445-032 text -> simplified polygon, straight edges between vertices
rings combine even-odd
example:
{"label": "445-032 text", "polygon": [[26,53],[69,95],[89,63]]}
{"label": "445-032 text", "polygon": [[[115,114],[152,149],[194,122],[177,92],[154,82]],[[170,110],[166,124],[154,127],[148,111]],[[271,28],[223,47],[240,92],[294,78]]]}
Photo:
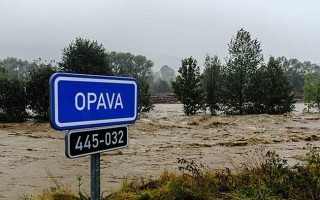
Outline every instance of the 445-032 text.
{"label": "445-032 text", "polygon": [[76,157],[82,156],[94,153],[104,152],[105,151],[112,150],[125,147],[128,145],[128,131],[126,125],[121,127],[116,127],[88,130],[70,131],[66,133],[66,155],[71,158]]}

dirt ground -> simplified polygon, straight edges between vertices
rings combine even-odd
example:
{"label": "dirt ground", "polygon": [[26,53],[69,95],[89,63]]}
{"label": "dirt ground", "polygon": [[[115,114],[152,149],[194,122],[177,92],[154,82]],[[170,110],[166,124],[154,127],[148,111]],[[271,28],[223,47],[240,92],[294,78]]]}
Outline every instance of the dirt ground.
{"label": "dirt ground", "polygon": [[[307,151],[306,147],[309,142],[315,147],[320,147],[320,126],[318,114],[302,114],[303,104],[296,104],[296,111],[290,114],[278,115],[217,116],[202,115],[189,117],[183,115],[181,104],[157,104],[152,112],[140,116],[136,123],[128,126],[129,132],[129,146],[123,149],[101,154],[101,189],[105,194],[117,190],[126,177],[148,178],[157,176],[166,169],[170,171],[178,171],[177,158],[183,158],[201,163],[210,168],[234,168],[248,161],[246,154],[257,156],[261,151],[274,150],[283,158],[288,159],[290,164],[299,163]],[[44,190],[57,185],[77,192],[78,183],[77,176],[82,176],[82,183],[81,187],[83,192],[89,193],[90,183],[90,156],[70,159],[65,156],[64,132],[53,130],[48,123],[25,122],[20,124],[0,124],[0,199],[18,199],[21,194],[35,195]]]}

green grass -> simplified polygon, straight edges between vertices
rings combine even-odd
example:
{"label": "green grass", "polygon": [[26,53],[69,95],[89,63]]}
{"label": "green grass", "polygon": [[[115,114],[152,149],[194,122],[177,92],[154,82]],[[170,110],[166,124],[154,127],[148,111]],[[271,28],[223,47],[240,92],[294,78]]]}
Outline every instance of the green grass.
{"label": "green grass", "polygon": [[[281,158],[274,152],[270,151],[258,157],[247,158],[248,162],[235,170],[231,171],[227,168],[223,170],[211,170],[196,162],[183,159],[178,159],[180,173],[175,174],[165,171],[156,179],[125,180],[120,190],[104,197],[105,200],[147,200],[151,199],[156,200],[194,200],[227,199],[312,199],[320,199],[320,157],[319,150],[308,145],[309,150],[304,163],[293,166],[289,166],[286,160]],[[78,195],[73,194],[69,191],[60,190],[58,191],[45,191],[33,200],[44,199],[82,199],[80,188]],[[89,197],[83,197],[83,199],[89,199]]]}

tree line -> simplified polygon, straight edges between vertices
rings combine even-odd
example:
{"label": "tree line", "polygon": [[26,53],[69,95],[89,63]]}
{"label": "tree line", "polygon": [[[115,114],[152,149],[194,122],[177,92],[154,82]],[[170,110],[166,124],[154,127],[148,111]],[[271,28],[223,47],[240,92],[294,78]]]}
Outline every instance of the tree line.
{"label": "tree line", "polygon": [[191,57],[182,60],[177,76],[172,68],[166,65],[162,66],[159,71],[152,73],[153,62],[142,55],[134,55],[130,53],[116,52],[107,52],[103,45],[87,39],[77,38],[62,50],[61,62],[43,60],[39,59],[30,62],[10,57],[0,61],[0,121],[23,121],[29,115],[42,119],[48,119],[49,95],[48,80],[53,73],[60,72],[131,77],[137,79],[139,86],[139,112],[147,112],[152,109],[151,94],[174,92],[177,97],[184,105],[184,114],[193,115],[208,110],[214,115],[218,113],[237,114],[254,114],[261,113],[278,114],[292,111],[295,98],[304,98],[309,108],[320,107],[320,66],[309,62],[301,62],[296,59],[278,58],[270,57],[267,63],[264,63],[260,42],[256,39],[252,39],[250,33],[241,28],[231,40],[228,46],[229,56],[225,58],[225,64],[216,56],[205,55],[204,70],[202,74],[196,60]]}
{"label": "tree line", "polygon": [[52,60],[48,62],[38,59],[30,63],[19,59],[10,57],[0,61],[0,121],[24,121],[29,116],[47,120],[49,107],[49,80],[52,74],[59,72],[100,75],[111,76],[133,77],[138,81],[139,87],[139,104],[138,106],[139,112],[148,112],[153,106],[150,97],[151,93],[150,88],[150,84],[153,74],[152,70],[153,62],[142,55],[134,55],[130,53],[114,52],[107,52],[103,45],[95,41],[79,38],[75,38],[77,39],[63,49],[62,54],[61,62],[57,63]]}
{"label": "tree line", "polygon": [[284,57],[275,58],[271,56],[265,64],[259,40],[252,39],[250,33],[244,29],[240,29],[232,39],[228,45],[229,56],[225,58],[226,63],[222,65],[218,56],[214,56],[206,55],[204,65],[204,72],[200,75],[200,70],[196,60],[191,57],[182,60],[181,66],[178,70],[179,74],[173,84],[173,91],[184,105],[183,110],[186,115],[194,115],[208,109],[213,116],[218,113],[235,114],[258,114],[262,113],[275,114],[290,112],[294,109],[295,99],[302,98],[302,93],[310,108],[315,105],[320,108],[320,79],[319,66],[310,62],[300,62],[296,59],[292,59],[288,60]]}

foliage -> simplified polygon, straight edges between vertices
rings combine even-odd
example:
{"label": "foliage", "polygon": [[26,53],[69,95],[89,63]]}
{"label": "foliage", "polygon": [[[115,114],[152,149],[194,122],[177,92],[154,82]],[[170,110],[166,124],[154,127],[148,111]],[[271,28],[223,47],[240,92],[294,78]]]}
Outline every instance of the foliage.
{"label": "foliage", "polygon": [[268,64],[263,66],[256,71],[256,76],[253,77],[252,83],[254,83],[251,90],[249,91],[254,107],[253,105],[252,113],[257,113],[280,114],[293,111],[295,101],[294,100],[294,95],[293,90],[283,70],[280,65],[279,61],[276,60],[272,57],[270,57]]}
{"label": "foliage", "polygon": [[175,78],[175,73],[174,69],[173,69],[170,67],[166,65],[164,65],[160,68],[161,80],[163,80],[168,82],[172,82]]}
{"label": "foliage", "polygon": [[152,76],[152,71],[153,63],[150,59],[149,61],[145,56],[139,55],[134,55],[130,53],[115,52],[111,52],[109,55],[110,59],[110,66],[112,67],[114,75],[118,76],[131,77],[135,78],[139,81],[143,79],[149,81],[151,80]]}
{"label": "foliage", "polygon": [[315,72],[313,73],[309,73],[305,75],[305,83],[304,81],[303,91],[304,101],[307,108],[307,112],[309,112],[311,108],[317,108],[319,111],[320,107],[320,74],[319,72]]}
{"label": "foliage", "polygon": [[11,122],[19,122],[24,121],[27,115],[26,111],[25,111],[27,103],[25,88],[25,84],[24,81],[11,74],[7,69],[0,67],[0,92],[1,90],[0,97],[0,121]]}
{"label": "foliage", "polygon": [[135,56],[131,53],[115,52],[114,51],[109,54],[110,58],[110,64],[112,67],[113,73],[117,76],[122,76],[138,78],[136,77],[139,75],[134,72],[138,70],[135,70],[134,67],[134,63],[133,61]]}
{"label": "foliage", "polygon": [[19,79],[23,79],[26,77],[27,73],[27,72],[31,66],[31,65],[28,61],[19,59],[14,57],[7,57],[6,59],[2,60],[0,60],[0,67],[2,67],[6,69],[12,75]]}
{"label": "foliage", "polygon": [[205,91],[206,97],[206,103],[209,108],[211,115],[217,114],[215,113],[220,110],[219,103],[220,103],[221,83],[221,78],[220,73],[221,67],[221,63],[219,59],[216,55],[212,57],[208,55],[206,55],[204,65],[203,79],[204,83],[203,83]]}
{"label": "foliage", "polygon": [[223,70],[224,76],[224,101],[226,108],[229,112],[243,114],[249,111],[250,113],[251,105],[247,103],[249,103],[252,101],[247,93],[252,89],[250,84],[252,76],[256,73],[258,68],[261,64],[263,60],[263,57],[261,53],[260,42],[256,39],[251,39],[250,33],[241,28],[237,33],[236,37],[232,38],[230,43],[228,44],[229,48],[229,55],[226,66]]}
{"label": "foliage", "polygon": [[145,80],[141,79],[139,85],[139,100],[138,111],[141,112],[149,112],[154,106],[151,101],[150,87],[148,83]]}
{"label": "foliage", "polygon": [[199,110],[204,109],[204,97],[203,90],[201,85],[200,70],[198,65],[197,67],[197,61],[191,57],[182,60],[182,65],[177,72],[181,73],[176,77],[176,79],[173,83],[173,89],[175,94],[178,98],[184,105],[183,107],[185,115],[193,115],[198,114]]}
{"label": "foliage", "polygon": [[205,169],[191,161],[180,159],[179,163],[184,165],[179,169],[182,169],[180,174],[165,171],[157,180],[149,179],[137,179],[130,181],[126,181],[120,190],[104,198],[109,200],[132,199],[130,200],[149,199],[208,199],[302,199],[319,199],[320,191],[319,179],[320,173],[320,157],[319,150],[310,146],[306,158],[306,163],[289,166],[287,160],[282,158],[273,151],[268,151],[260,157],[256,157],[246,158],[252,160],[244,162],[246,163],[233,174],[228,168],[221,170],[213,170]]}
{"label": "foliage", "polygon": [[62,71],[70,73],[88,74],[101,75],[112,75],[112,71],[109,62],[109,58],[104,47],[96,41],[91,41],[87,39],[75,38],[77,39],[62,50],[62,55],[61,62],[59,63]]}
{"label": "foliage", "polygon": [[152,92],[153,93],[157,94],[162,93],[169,93],[173,92],[172,87],[172,82],[175,78],[175,72],[173,69],[166,65],[165,65],[160,68],[160,71],[155,72],[153,77]]}
{"label": "foliage", "polygon": [[57,71],[49,64],[40,64],[34,63],[32,68],[29,70],[27,78],[26,87],[27,96],[30,108],[34,112],[36,116],[41,118],[44,119],[48,119],[49,97],[49,80],[52,74],[53,74]]}
{"label": "foliage", "polygon": [[[120,190],[101,198],[105,200],[142,200],[146,199],[153,200],[190,199],[192,200],[223,199],[295,199],[299,200],[310,199],[320,199],[320,186],[319,182],[320,174],[320,150],[309,145],[307,147],[308,151],[306,155],[304,163],[290,166],[287,160],[282,158],[274,151],[261,151],[255,152],[254,156],[250,156],[249,151],[244,157],[243,165],[233,171],[227,168],[221,170],[204,168],[203,165],[182,158],[178,160],[180,173],[171,173],[165,170],[157,179],[143,178],[125,179]],[[60,186],[57,186],[43,192],[36,196],[28,196],[24,194],[20,196],[19,200],[66,199],[85,200],[91,198],[87,195],[83,195],[80,188],[81,184],[81,176],[78,176],[79,188],[79,195],[76,195],[70,191]]]}
{"label": "foliage", "polygon": [[181,172],[186,173],[190,173],[191,176],[196,179],[201,179],[203,176],[203,170],[204,166],[201,164],[196,164],[194,160],[192,160],[190,161],[183,158],[178,158],[178,164],[180,164],[179,168],[178,168]]}
{"label": "foliage", "polygon": [[56,181],[58,180],[53,180],[53,181],[55,184],[55,186],[43,191],[43,192],[36,196],[33,196],[24,194],[20,195],[19,200],[90,200],[90,197],[87,195],[82,193],[81,188],[82,183],[81,182],[81,176],[77,176],[79,191],[78,190],[78,195],[75,195],[71,190],[65,189]]}
{"label": "foliage", "polygon": [[150,95],[150,84],[152,77],[152,73],[153,61],[149,60],[144,56],[140,55],[135,56],[130,53],[114,52],[109,53],[110,61],[110,66],[112,67],[114,75],[118,76],[131,77],[135,78],[138,81],[140,89],[139,96],[139,111],[144,112],[148,112],[153,108]]}
{"label": "foliage", "polygon": [[289,81],[293,87],[295,95],[296,98],[300,98],[300,100],[303,96],[303,88],[305,80],[305,75],[309,73],[313,73],[318,71],[320,70],[320,66],[316,64],[309,61],[300,62],[298,59],[290,59],[288,60],[285,56],[277,58],[278,62],[279,61],[287,76]]}
{"label": "foliage", "polygon": [[169,93],[172,92],[172,89],[168,82],[164,80],[160,79],[157,80],[152,83],[152,93],[157,94]]}

